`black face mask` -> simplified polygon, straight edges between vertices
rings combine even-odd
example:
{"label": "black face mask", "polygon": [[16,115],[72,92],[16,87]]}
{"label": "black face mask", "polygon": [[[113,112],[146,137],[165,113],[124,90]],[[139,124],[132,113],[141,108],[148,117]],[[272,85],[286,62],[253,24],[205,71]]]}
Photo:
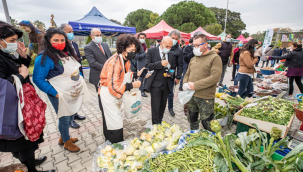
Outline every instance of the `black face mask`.
{"label": "black face mask", "polygon": [[124,57],[128,60],[133,60],[135,58],[136,54],[135,52],[127,52],[127,56]]}

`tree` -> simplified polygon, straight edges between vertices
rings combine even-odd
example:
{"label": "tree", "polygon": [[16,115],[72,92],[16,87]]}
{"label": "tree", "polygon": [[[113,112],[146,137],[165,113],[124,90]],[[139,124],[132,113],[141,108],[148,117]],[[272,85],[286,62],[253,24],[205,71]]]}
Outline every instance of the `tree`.
{"label": "tree", "polygon": [[37,20],[33,22],[33,25],[38,29],[42,31],[45,31],[46,29],[46,27],[44,23],[38,20]]}
{"label": "tree", "polygon": [[122,25],[121,22],[118,21],[113,19],[111,19],[109,20],[117,24]]}
{"label": "tree", "polygon": [[12,19],[11,17],[11,24],[16,27],[17,26],[19,22],[15,19]]}
{"label": "tree", "polygon": [[246,32],[242,34],[245,38],[249,37],[250,34],[247,32]]}
{"label": "tree", "polygon": [[156,23],[160,22],[163,19],[168,24],[174,28],[185,32],[191,32],[198,28],[199,26],[204,27],[205,25],[218,23],[217,22],[214,13],[209,9],[202,4],[194,1],[182,1],[177,4],[174,4],[171,6],[158,18]]}
{"label": "tree", "polygon": [[[246,26],[246,24],[242,21],[241,16],[241,14],[237,12],[233,12],[229,10],[228,11],[226,26],[226,31],[224,31],[228,34],[232,34],[232,37],[236,38],[241,35],[240,31],[242,30],[245,30]],[[222,30],[224,30],[226,13],[226,9],[217,8],[215,7],[211,7],[210,10],[214,13],[218,23],[222,25]]]}
{"label": "tree", "polygon": [[250,35],[255,39],[263,43],[264,41],[266,31],[261,31],[263,32],[259,31],[255,34]]}
{"label": "tree", "polygon": [[124,26],[135,27],[136,27],[137,32],[140,32],[145,30],[148,29],[148,24],[151,22],[150,15],[152,12],[152,11],[144,9],[139,9],[135,11],[129,13],[125,19],[125,22],[123,24]]}
{"label": "tree", "polygon": [[159,17],[160,16],[156,13],[151,13],[150,16],[150,21],[148,25],[146,26],[149,28],[153,27],[156,23],[157,25],[156,21]]}
{"label": "tree", "polygon": [[220,24],[214,24],[210,25],[207,25],[204,27],[205,31],[211,34],[216,36],[222,33],[223,32],[222,27]]}

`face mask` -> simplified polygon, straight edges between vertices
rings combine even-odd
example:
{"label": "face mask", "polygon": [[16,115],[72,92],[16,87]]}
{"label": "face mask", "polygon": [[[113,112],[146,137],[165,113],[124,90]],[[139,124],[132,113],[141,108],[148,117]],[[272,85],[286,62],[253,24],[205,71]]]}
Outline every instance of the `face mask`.
{"label": "face mask", "polygon": [[165,55],[166,54],[169,53],[170,49],[163,48],[162,51]]}
{"label": "face mask", "polygon": [[242,47],[244,45],[241,43],[240,42],[239,47]]}
{"label": "face mask", "polygon": [[65,47],[66,45],[65,41],[64,43],[52,43],[52,45],[55,49],[60,50],[62,51]]}
{"label": "face mask", "polygon": [[231,40],[231,38],[226,38],[226,42],[230,42]]}
{"label": "face mask", "polygon": [[136,54],[135,52],[127,52],[127,56],[124,57],[128,60],[133,60],[135,58]]}
{"label": "face mask", "polygon": [[256,50],[256,47],[254,47],[254,50]]}
{"label": "face mask", "polygon": [[193,52],[195,56],[201,56],[203,52],[200,51],[200,48],[198,48],[194,47]]}
{"label": "face mask", "polygon": [[145,39],[139,39],[139,40],[142,44],[145,43]]}
{"label": "face mask", "polygon": [[16,43],[8,43],[3,39],[2,39],[7,45],[7,47],[5,49],[0,45],[2,49],[1,50],[6,53],[10,53],[8,54],[15,52],[17,50],[18,46],[18,44]]}
{"label": "face mask", "polygon": [[95,37],[94,42],[99,44],[102,43],[102,37]]}
{"label": "face mask", "polygon": [[67,33],[68,40],[73,40],[74,38],[74,34],[72,33]]}
{"label": "face mask", "polygon": [[177,44],[178,41],[173,39],[173,46]]}

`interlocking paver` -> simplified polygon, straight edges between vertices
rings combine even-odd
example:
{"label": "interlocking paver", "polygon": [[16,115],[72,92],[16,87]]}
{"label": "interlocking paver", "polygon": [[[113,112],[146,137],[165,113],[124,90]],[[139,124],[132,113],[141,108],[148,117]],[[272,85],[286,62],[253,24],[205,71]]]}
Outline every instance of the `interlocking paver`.
{"label": "interlocking paver", "polygon": [[58,172],[65,172],[72,169],[71,168],[71,167],[68,166],[67,161],[66,159],[65,161],[63,161],[59,163],[54,165],[57,169]]}
{"label": "interlocking paver", "polygon": [[85,169],[85,168],[86,167],[82,166],[81,161],[81,159],[78,160],[72,163],[69,163],[68,166],[71,167],[73,172],[78,172]]}
{"label": "interlocking paver", "polygon": [[57,154],[51,156],[55,159],[54,164],[57,164],[65,160],[67,160],[67,158],[68,157],[64,156],[64,151],[61,152]]}
{"label": "interlocking paver", "polygon": [[88,149],[87,151],[85,151],[78,155],[79,156],[81,157],[81,163],[84,163],[92,159],[93,157],[90,153]]}

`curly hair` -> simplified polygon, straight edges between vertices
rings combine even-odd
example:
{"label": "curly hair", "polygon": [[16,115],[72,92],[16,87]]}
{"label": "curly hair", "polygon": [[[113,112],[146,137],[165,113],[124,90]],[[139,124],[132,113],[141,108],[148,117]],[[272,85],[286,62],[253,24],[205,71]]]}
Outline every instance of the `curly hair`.
{"label": "curly hair", "polygon": [[[71,44],[68,40],[67,36],[65,32],[57,28],[49,28],[44,36],[43,41],[44,53],[43,51],[42,56],[41,65],[43,65],[46,58],[46,56],[50,57],[54,63],[54,64],[58,64],[59,60],[58,56],[67,58],[69,56],[64,53],[67,52],[74,58],[74,59],[78,61],[79,59],[76,55],[73,49]],[[66,42],[66,46],[65,47],[62,51],[60,50],[55,49],[52,45],[50,41],[51,39],[55,34],[63,35],[65,39]]]}
{"label": "curly hair", "polygon": [[22,37],[23,36],[23,32],[11,25],[5,22],[1,21],[0,22],[0,39],[5,39],[14,35],[17,35],[18,37],[18,39]]}
{"label": "curly hair", "polygon": [[119,54],[120,54],[127,49],[130,45],[134,44],[136,48],[136,53],[138,53],[141,49],[141,47],[139,41],[135,38],[136,37],[130,34],[122,34],[118,36],[116,46],[118,55]]}
{"label": "curly hair", "polygon": [[254,45],[259,43],[258,42],[256,39],[252,39],[248,41],[243,47],[240,52],[241,53],[245,51],[249,51],[250,52],[252,59],[254,56],[254,51],[255,53],[254,49]]}
{"label": "curly hair", "polygon": [[30,27],[31,31],[32,32],[28,33],[29,37],[31,43],[39,43],[38,40],[38,33],[44,33],[36,28],[35,27],[33,24],[26,20],[24,20],[20,22],[19,25],[21,26],[25,26]]}

